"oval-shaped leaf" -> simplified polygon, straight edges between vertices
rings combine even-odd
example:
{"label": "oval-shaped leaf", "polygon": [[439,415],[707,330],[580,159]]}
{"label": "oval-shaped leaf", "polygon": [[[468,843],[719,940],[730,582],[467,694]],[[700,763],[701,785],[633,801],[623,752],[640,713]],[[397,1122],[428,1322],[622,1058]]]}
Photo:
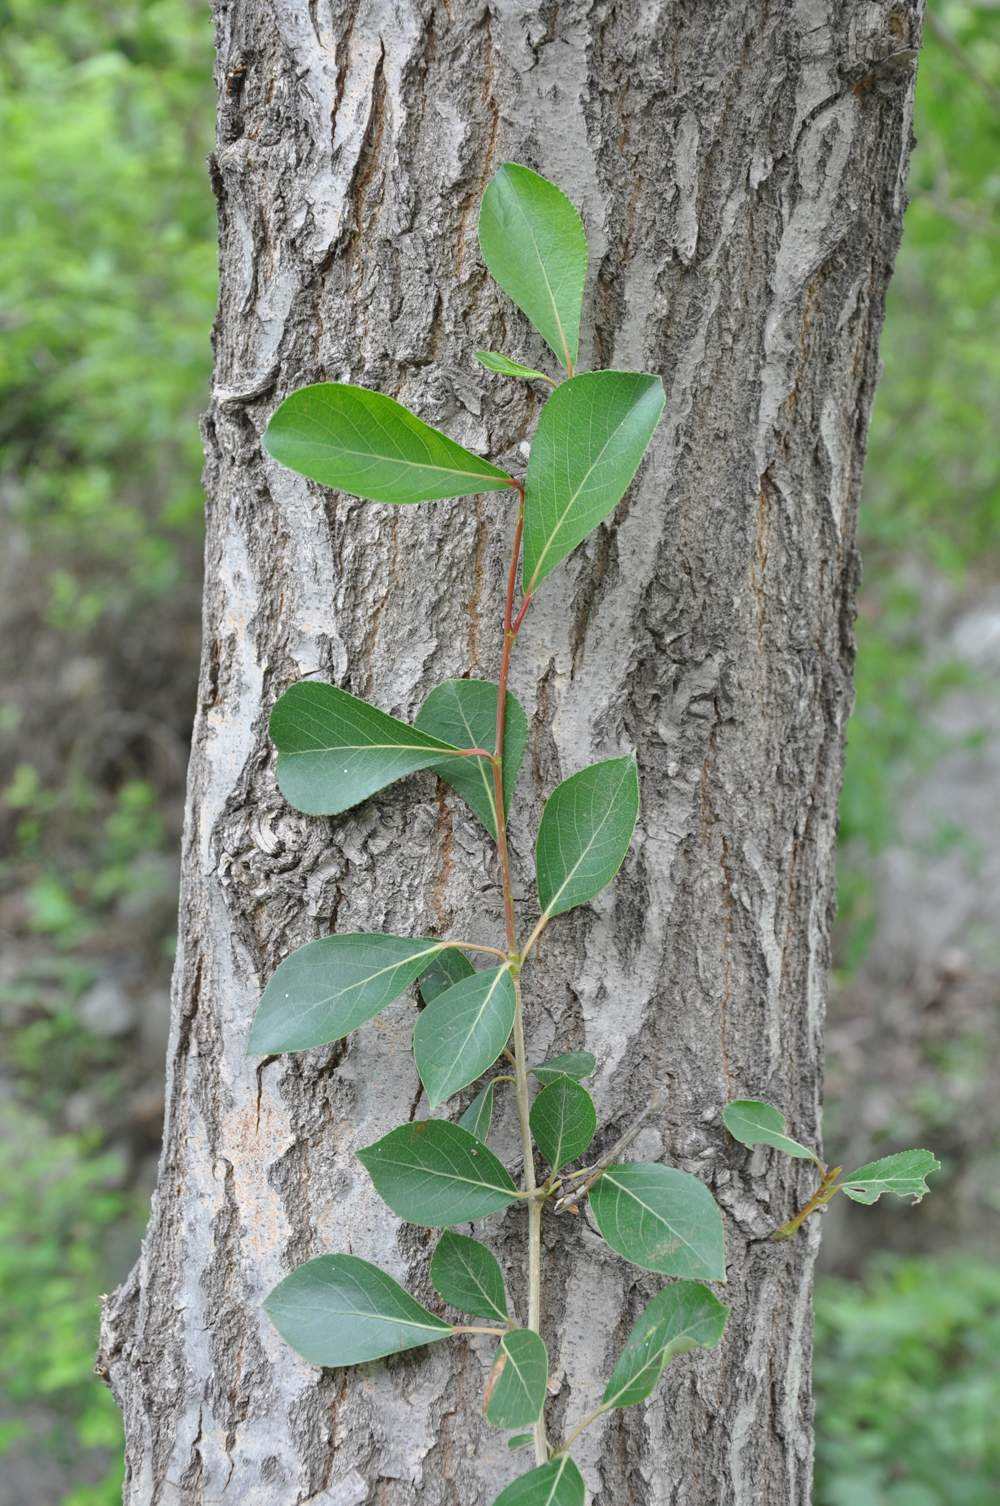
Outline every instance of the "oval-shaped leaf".
{"label": "oval-shaped leaf", "polygon": [[476,350],[475,359],[487,370],[510,377],[528,380],[541,380],[554,386],[552,379],[542,372],[524,365],[501,353],[487,350]]}
{"label": "oval-shaped leaf", "polygon": [[485,1142],[491,1128],[495,1093],[495,1082],[491,1079],[472,1101],[457,1122],[478,1139]]}
{"label": "oval-shaped leaf", "polygon": [[511,1436],[507,1441],[507,1448],[511,1451],[515,1451],[530,1445],[533,1443],[533,1433],[522,1433]]}
{"label": "oval-shaped leaf", "polygon": [[427,732],[415,729],[333,685],[309,680],[292,685],[275,704],[270,719],[270,735],[278,750],[277,783],[290,805],[307,814],[336,814],[351,808],[395,780],[428,767],[456,749]]}
{"label": "oval-shaped leaf", "polygon": [[536,1144],[554,1172],[583,1155],[593,1139],[597,1126],[596,1110],[589,1093],[569,1077],[563,1076],[543,1088],[533,1102],[530,1113],[530,1128]]}
{"label": "oval-shaped leaf", "polygon": [[615,876],[628,851],[639,809],[639,789],[636,762],[631,755],[597,763],[564,780],[548,799],[541,818],[536,845],[536,871],[539,902],[546,917],[560,914],[593,898]]}
{"label": "oval-shaped leaf", "polygon": [[752,1100],[738,1100],[725,1105],[722,1115],[723,1121],[730,1134],[739,1142],[750,1147],[763,1144],[780,1150],[791,1157],[809,1159],[819,1163],[815,1153],[785,1134],[786,1120],[776,1108],[764,1102]]}
{"label": "oval-shaped leaf", "polygon": [[[455,747],[495,750],[498,687],[490,682],[471,680],[446,680],[430,693],[415,720],[415,727]],[[451,756],[436,760],[429,768],[454,788],[471,807],[495,839],[497,833],[493,765],[488,758]],[[527,718],[518,700],[509,691],[506,700],[503,766],[502,770],[505,808],[509,806],[528,737]]]}
{"label": "oval-shaped leaf", "polygon": [[500,1341],[484,1397],[484,1413],[489,1423],[499,1428],[516,1428],[533,1425],[541,1415],[545,1398],[548,1375],[548,1359],[546,1347],[539,1334],[529,1329],[517,1329],[505,1335]]}
{"label": "oval-shaped leaf", "polygon": [[562,1076],[578,1080],[590,1077],[596,1070],[596,1058],[589,1051],[573,1051],[560,1054],[549,1059],[545,1062],[528,1068],[541,1084],[547,1084]]}
{"label": "oval-shaped leaf", "polygon": [[583,294],[588,258],[585,230],[576,207],[554,184],[522,165],[511,163],[502,165],[487,188],[481,206],[478,229],[483,257],[494,279],[524,313],[569,371],[577,360]]}
{"label": "oval-shaped leaf", "polygon": [[391,1277],[372,1264],[353,1255],[324,1255],[299,1267],[273,1289],[263,1306],[283,1338],[306,1360],[317,1365],[336,1367],[362,1363],[448,1337],[453,1327],[421,1306]]}
{"label": "oval-shaped leaf", "polygon": [[441,993],[418,1017],[413,1033],[413,1047],[417,1068],[432,1109],[485,1072],[503,1051],[514,1023],[516,996],[509,965],[477,972]]}
{"label": "oval-shaped leaf", "polygon": [[391,1003],[426,967],[431,959],[441,955],[448,944],[427,939],[409,939],[389,935],[352,933],[325,937],[303,945],[280,964],[265,989],[256,1013],[247,1046],[248,1055],[265,1055],[301,1050],[339,1040]]}
{"label": "oval-shaped leaf", "polygon": [[429,967],[422,972],[418,981],[419,990],[422,1002],[427,1005],[453,985],[473,975],[475,970],[464,954],[456,948],[450,947],[436,954]]}
{"label": "oval-shaped leaf", "polygon": [[502,1271],[493,1254],[482,1243],[448,1229],[439,1240],[430,1264],[430,1278],[435,1289],[444,1300],[463,1313],[507,1322],[508,1308]]}
{"label": "oval-shaped leaf", "polygon": [[339,383],[324,383],[303,387],[286,398],[272,415],[262,440],[266,451],[281,464],[321,484],[376,502],[404,504],[504,489],[515,484],[507,474],[429,426],[392,398],[359,386]]}
{"label": "oval-shaped leaf", "polygon": [[603,371],[576,376],[556,387],[543,408],[533,441],[525,479],[524,555],[523,576],[525,593],[532,594],[541,582],[618,504],[636,473],[663,410],[665,397],[660,377],[638,373]]}
{"label": "oval-shaped leaf", "polygon": [[663,1274],[725,1281],[724,1235],[721,1213],[707,1187],[694,1176],[658,1163],[628,1163],[610,1167],[590,1190],[589,1202],[599,1229],[609,1246],[636,1266]]}
{"label": "oval-shaped leaf", "polygon": [[410,1222],[428,1227],[442,1227],[479,1219],[518,1200],[519,1195],[508,1172],[488,1148],[462,1127],[440,1120],[426,1120],[402,1126],[358,1153],[381,1197],[398,1216]]}
{"label": "oval-shaped leaf", "polygon": [[585,1495],[585,1483],[574,1461],[567,1454],[561,1454],[510,1483],[496,1499],[492,1506],[583,1506]]}
{"label": "oval-shaped leaf", "polygon": [[681,1281],[664,1288],[649,1302],[632,1329],[605,1390],[602,1401],[606,1408],[622,1408],[642,1401],[653,1391],[665,1367],[672,1359],[697,1347],[712,1348],[720,1341],[730,1309],[718,1300],[708,1288],[696,1282]]}
{"label": "oval-shaped leaf", "polygon": [[940,1163],[932,1153],[923,1149],[910,1149],[877,1160],[840,1179],[839,1187],[851,1200],[870,1206],[884,1193],[911,1198],[914,1203],[919,1202],[930,1191],[925,1178],[940,1169]]}

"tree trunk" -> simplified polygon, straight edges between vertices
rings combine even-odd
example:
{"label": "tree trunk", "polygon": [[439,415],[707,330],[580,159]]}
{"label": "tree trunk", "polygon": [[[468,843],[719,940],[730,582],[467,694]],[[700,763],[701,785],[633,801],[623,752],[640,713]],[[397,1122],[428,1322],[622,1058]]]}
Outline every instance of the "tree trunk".
{"label": "tree trunk", "polygon": [[[590,1047],[601,1062],[594,1087],[608,1145],[662,1084],[667,1102],[634,1151],[697,1173],[726,1213],[732,1321],[718,1351],[678,1362],[652,1400],[584,1433],[575,1452],[598,1506],[808,1502],[811,1464],[810,1294],[817,1230],[787,1245],[761,1239],[811,1191],[810,1167],[728,1140],[718,1117],[727,1097],[760,1094],[783,1108],[797,1137],[817,1138],[841,742],[851,694],[856,509],[883,307],[903,211],[920,0],[863,3],[625,0],[620,3],[217,0],[219,133],[212,171],[220,211],[221,279],[213,402],[206,423],[208,513],[203,658],[190,778],[164,1150],[149,1230],[136,1271],[106,1305],[101,1361],[126,1414],[128,1505],[233,1501],[245,1506],[484,1506],[528,1464],[480,1420],[489,1340],[458,1341],[355,1370],[321,1373],[297,1359],[259,1310],[263,1295],[298,1262],[325,1251],[353,1251],[387,1268],[433,1305],[425,1264],[434,1238],[389,1216],[353,1152],[425,1108],[409,1050],[410,998],[337,1046],[259,1063],[243,1053],[260,987],[290,947],[335,929],[503,938],[494,852],[467,810],[425,774],[332,821],[294,814],[275,790],[267,711],[289,682],[316,672],[405,717],[444,676],[495,676],[511,502],[502,494],[396,510],[326,493],[266,459],[258,438],[278,399],[307,380],[346,379],[389,392],[469,446],[513,466],[539,408],[531,391],[478,370],[470,353],[483,344],[538,362],[541,346],[485,274],[475,238],[479,197],[501,160],[523,160],[560,184],[581,208],[593,249],[581,364],[662,372],[669,406],[641,478],[619,510],[544,586],[517,645],[512,682],[533,721],[511,836],[522,919],[533,917],[532,844],[543,795],[562,777],[601,756],[637,749],[644,802],[632,855],[612,890],[551,926],[526,983],[529,1052]],[[609,1254],[583,1216],[546,1218],[543,1327],[554,1359],[549,1429],[556,1435],[595,1404],[631,1318],[659,1283]],[[523,1215],[493,1219],[494,1242],[516,1291],[522,1289]],[[509,1108],[498,1142],[513,1160],[516,1138]]]}

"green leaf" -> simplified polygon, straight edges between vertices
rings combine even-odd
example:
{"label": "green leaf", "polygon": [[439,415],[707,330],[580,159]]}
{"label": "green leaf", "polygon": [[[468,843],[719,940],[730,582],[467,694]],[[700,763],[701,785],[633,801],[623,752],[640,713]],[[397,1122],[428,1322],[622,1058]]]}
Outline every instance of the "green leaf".
{"label": "green leaf", "polygon": [[479,240],[486,265],[499,285],[526,315],[568,371],[577,360],[583,294],[588,258],[586,235],[578,211],[557,186],[520,164],[508,163],[501,166],[484,193],[479,220]]}
{"label": "green leaf", "polygon": [[536,868],[539,902],[546,917],[560,914],[593,898],[616,874],[628,852],[639,808],[639,787],[635,757],[627,756],[596,763],[563,781],[548,799],[543,811],[536,842]]}
{"label": "green leaf", "polygon": [[503,1051],[514,1023],[516,996],[509,965],[474,973],[441,994],[419,1015],[413,1033],[413,1049],[419,1076],[427,1091],[430,1107],[436,1108],[455,1092],[481,1076]]}
{"label": "green leaf", "polygon": [[442,1120],[426,1120],[402,1126],[358,1153],[381,1197],[398,1216],[410,1222],[429,1227],[443,1227],[479,1219],[516,1201],[519,1195],[507,1171],[488,1148],[462,1127]]}
{"label": "green leaf", "polygon": [[495,1082],[491,1079],[472,1101],[459,1119],[459,1125],[485,1143],[491,1127],[494,1104]]}
{"label": "green leaf", "polygon": [[523,575],[525,593],[532,594],[541,582],[618,504],[636,473],[664,408],[665,396],[660,378],[649,374],[603,371],[576,376],[556,387],[543,408],[533,441],[525,479],[524,558]]}
{"label": "green leaf", "polygon": [[577,1080],[592,1076],[596,1069],[596,1059],[591,1052],[583,1051],[573,1051],[560,1054],[528,1069],[542,1084],[551,1083],[562,1075]]}
{"label": "green leaf", "polygon": [[[430,693],[415,720],[415,727],[455,747],[495,750],[498,686],[489,682],[468,679],[445,681]],[[493,766],[487,758],[451,756],[438,760],[428,767],[453,787],[478,815],[492,836],[496,838],[496,808]],[[528,738],[527,718],[518,700],[509,691],[506,700],[503,769],[504,804],[508,809]]]}
{"label": "green leaf", "polygon": [[485,350],[479,350],[475,352],[475,359],[487,370],[510,377],[528,380],[541,380],[552,386],[556,385],[546,373],[526,366],[501,353]]}
{"label": "green leaf", "polygon": [[324,937],[300,947],[279,965],[265,989],[256,1012],[247,1047],[248,1055],[262,1055],[301,1050],[338,1040],[375,1015],[401,993],[449,944],[423,938],[409,939],[390,935],[353,933]]}
{"label": "green leaf", "polygon": [[353,1255],[324,1255],[299,1267],[273,1289],[263,1306],[283,1338],[309,1363],[332,1367],[359,1364],[448,1337],[453,1327],[418,1304],[395,1280],[372,1264]]}
{"label": "green leaf", "polygon": [[577,1466],[568,1455],[562,1454],[520,1477],[507,1486],[496,1499],[492,1506],[583,1506],[585,1498],[585,1485]]}
{"label": "green leaf", "polygon": [[589,1093],[568,1077],[562,1076],[543,1088],[534,1101],[530,1113],[530,1128],[536,1144],[554,1172],[583,1155],[593,1139],[597,1126],[596,1111]]}
{"label": "green leaf", "polygon": [[404,504],[504,489],[515,484],[506,473],[472,453],[420,419],[387,395],[349,384],[323,383],[300,388],[282,402],[270,419],[262,441],[266,450],[277,462],[328,487],[378,502]]}
{"label": "green leaf", "polygon": [[641,1402],[653,1391],[665,1367],[672,1359],[697,1347],[712,1348],[720,1341],[730,1309],[718,1300],[709,1289],[696,1282],[681,1281],[664,1288],[647,1305],[631,1331],[603,1395],[603,1405],[608,1408],[621,1408]]}
{"label": "green leaf", "polygon": [[507,1446],[510,1451],[515,1451],[530,1445],[533,1443],[533,1433],[522,1433],[513,1435],[507,1440]]}
{"label": "green leaf", "polygon": [[784,1134],[786,1123],[784,1116],[774,1107],[764,1102],[752,1100],[738,1100],[725,1105],[722,1115],[723,1121],[730,1134],[739,1142],[750,1147],[763,1144],[782,1151],[792,1157],[812,1160],[818,1164],[818,1159],[814,1153],[798,1142]]}
{"label": "green leaf", "polygon": [[504,1322],[508,1321],[508,1308],[502,1271],[493,1254],[480,1242],[449,1230],[442,1235],[430,1263],[430,1276],[433,1286],[443,1300],[462,1312]]}
{"label": "green leaf", "polygon": [[453,754],[456,749],[425,731],[417,730],[333,685],[309,680],[292,685],[275,704],[270,719],[270,735],[279,752],[276,775],[279,788],[292,806],[307,814],[335,814],[345,811],[394,781],[435,764],[444,754]]}
{"label": "green leaf", "polygon": [[484,1413],[489,1423],[499,1428],[514,1428],[533,1425],[541,1415],[544,1403],[548,1376],[548,1359],[546,1347],[539,1334],[529,1329],[517,1329],[505,1335],[500,1341],[484,1397]]}
{"label": "green leaf", "polygon": [[914,1203],[919,1202],[930,1191],[925,1178],[940,1169],[940,1163],[931,1152],[921,1149],[909,1149],[867,1164],[839,1181],[839,1188],[852,1200],[865,1205],[874,1204],[883,1193],[890,1193],[898,1197],[910,1197]]}
{"label": "green leaf", "polygon": [[475,969],[464,954],[455,947],[450,947],[435,956],[430,965],[419,977],[419,988],[422,1001],[427,1006],[448,988],[474,974]]}
{"label": "green leaf", "polygon": [[693,1175],[656,1163],[628,1163],[610,1167],[590,1190],[590,1205],[599,1230],[612,1249],[637,1266],[663,1274],[722,1281],[726,1280],[723,1226],[720,1211],[707,1187]]}

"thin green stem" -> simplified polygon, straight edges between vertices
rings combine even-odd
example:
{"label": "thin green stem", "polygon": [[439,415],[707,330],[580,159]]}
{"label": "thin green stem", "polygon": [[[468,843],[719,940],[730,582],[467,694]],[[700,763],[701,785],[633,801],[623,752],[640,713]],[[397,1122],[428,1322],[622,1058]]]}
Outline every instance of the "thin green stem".
{"label": "thin green stem", "polygon": [[451,1331],[453,1335],[472,1334],[481,1334],[503,1336],[510,1331],[509,1327],[502,1327],[475,1325],[454,1325]]}
{"label": "thin green stem", "polygon": [[584,1430],[608,1411],[609,1407],[605,1404],[602,1404],[593,1411],[585,1416],[568,1435],[556,1453],[557,1456],[566,1453],[578,1437]]}
{"label": "thin green stem", "polygon": [[465,950],[492,955],[507,961],[509,956],[504,950],[488,945],[473,943],[463,940],[449,940],[447,944],[450,948]]}

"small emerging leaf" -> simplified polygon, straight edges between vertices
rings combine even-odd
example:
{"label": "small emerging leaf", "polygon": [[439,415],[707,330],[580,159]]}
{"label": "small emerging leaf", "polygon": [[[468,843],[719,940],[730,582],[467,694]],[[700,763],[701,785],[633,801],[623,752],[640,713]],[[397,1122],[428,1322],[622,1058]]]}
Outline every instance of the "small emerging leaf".
{"label": "small emerging leaf", "polygon": [[444,1300],[460,1311],[472,1315],[508,1322],[508,1310],[503,1275],[498,1263],[490,1251],[476,1240],[447,1229],[438,1243],[430,1264],[430,1278],[435,1289]]}
{"label": "small emerging leaf", "polygon": [[534,1101],[530,1113],[530,1128],[536,1144],[554,1172],[583,1155],[593,1139],[597,1127],[596,1110],[588,1092],[567,1076],[562,1076],[543,1088]]}
{"label": "small emerging leaf", "polygon": [[491,1128],[495,1094],[495,1082],[491,1079],[472,1101],[459,1119],[459,1125],[475,1136],[479,1140],[485,1142]]}
{"label": "small emerging leaf", "polygon": [[815,1153],[785,1134],[786,1119],[776,1108],[764,1102],[752,1100],[738,1100],[725,1105],[722,1115],[723,1121],[730,1134],[739,1142],[750,1147],[761,1144],[780,1150],[791,1157],[809,1159],[819,1163]]}
{"label": "small emerging leaf", "polygon": [[542,372],[524,365],[501,353],[485,350],[475,351],[475,359],[486,369],[501,375],[528,380],[541,380],[553,386],[552,379]]}
{"label": "small emerging leaf", "polygon": [[596,763],[563,781],[548,799],[543,811],[536,843],[536,867],[539,902],[546,917],[562,913],[590,900],[614,878],[628,851],[639,809],[639,787],[635,757],[627,756]]}
{"label": "small emerging leaf", "polygon": [[585,1495],[585,1484],[577,1466],[567,1454],[560,1455],[520,1477],[507,1486],[494,1501],[493,1506],[583,1506]]}
{"label": "small emerging leaf", "polygon": [[473,975],[475,969],[464,954],[455,947],[450,947],[436,954],[429,967],[420,976],[418,983],[421,999],[424,1005],[429,1005],[444,991],[460,981]]}
{"label": "small emerging leaf", "polygon": [[541,1415],[545,1398],[548,1375],[548,1359],[546,1347],[539,1334],[529,1329],[517,1329],[505,1335],[500,1341],[484,1398],[484,1410],[487,1421],[499,1428],[513,1428],[533,1425]]}
{"label": "small emerging leaf", "polygon": [[413,1048],[418,1072],[426,1090],[431,1108],[436,1108],[455,1092],[481,1076],[503,1051],[514,1023],[516,996],[509,965],[477,972],[439,995],[418,1017],[413,1033]]}
{"label": "small emerging leaf", "polygon": [[[489,682],[474,680],[448,680],[439,685],[430,693],[415,720],[414,727],[458,748],[481,748],[495,751],[498,686]],[[429,768],[454,788],[477,814],[492,836],[496,838],[496,805],[493,766],[487,758],[450,756],[436,761]],[[518,700],[509,691],[506,699],[503,768],[504,808],[509,806],[528,737],[527,718]]]}
{"label": "small emerging leaf", "polygon": [[516,1451],[532,1444],[533,1442],[533,1434],[529,1433],[513,1434],[507,1441],[507,1446],[510,1451]]}
{"label": "small emerging leaf", "polygon": [[911,1148],[867,1164],[848,1176],[841,1178],[839,1184],[841,1190],[854,1201],[866,1205],[874,1204],[884,1192],[900,1197],[910,1197],[916,1204],[930,1191],[925,1178],[940,1169],[940,1163],[930,1151]]}
{"label": "small emerging leaf", "polygon": [[592,1187],[588,1199],[602,1237],[616,1252],[639,1267],[664,1274],[721,1281],[726,1280],[723,1225],[720,1211],[707,1187],[694,1176],[658,1163],[628,1163],[610,1167]]}
{"label": "small emerging leaf", "polygon": [[263,1305],[282,1337],[309,1363],[332,1367],[359,1364],[448,1337],[453,1327],[421,1306],[394,1279],[374,1265],[353,1255],[324,1255],[301,1266],[275,1287]]}
{"label": "small emerging leaf", "polygon": [[321,484],[376,502],[405,504],[505,489],[514,484],[507,474],[428,425],[389,396],[362,387],[339,383],[323,383],[304,387],[286,398],[272,415],[263,438],[264,447],[276,461]]}
{"label": "small emerging leaf", "polygon": [[592,1076],[596,1069],[596,1059],[591,1052],[583,1051],[575,1051],[560,1054],[528,1069],[543,1085],[551,1083],[561,1076],[579,1080]]}
{"label": "small emerging leaf", "polygon": [[374,934],[348,934],[325,937],[301,946],[279,965],[263,993],[246,1047],[249,1055],[264,1055],[301,1050],[339,1040],[391,1003],[431,962],[445,952],[447,943]]}
{"label": "small emerging leaf", "polygon": [[484,193],[478,225],[479,238],[484,260],[494,279],[524,313],[569,371],[577,359],[583,294],[588,258],[586,236],[578,211],[558,187],[524,166],[507,162],[498,171]]}
{"label": "small emerging leaf", "polygon": [[518,1200],[518,1192],[506,1169],[486,1146],[462,1127],[440,1120],[424,1120],[400,1127],[357,1153],[381,1197],[398,1217],[425,1227],[444,1227],[481,1218]]}
{"label": "small emerging leaf", "polygon": [[602,1400],[606,1408],[621,1408],[641,1402],[653,1391],[667,1365],[676,1357],[697,1347],[712,1348],[719,1342],[729,1313],[728,1307],[721,1303],[708,1288],[696,1282],[681,1281],[664,1288],[649,1302],[632,1329],[606,1388]]}

